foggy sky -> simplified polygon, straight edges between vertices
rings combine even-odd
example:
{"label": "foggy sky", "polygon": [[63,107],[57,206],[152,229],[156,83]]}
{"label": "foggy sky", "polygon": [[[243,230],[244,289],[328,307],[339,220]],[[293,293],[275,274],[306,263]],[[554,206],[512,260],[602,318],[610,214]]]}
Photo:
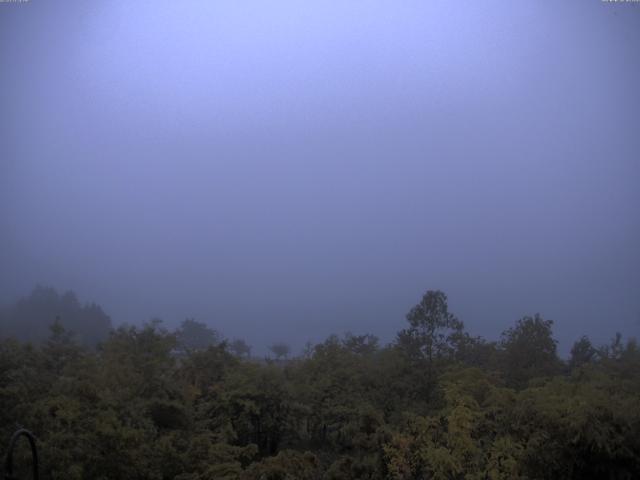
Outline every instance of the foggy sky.
{"label": "foggy sky", "polygon": [[555,331],[564,351],[583,333],[602,343],[619,331],[627,336],[640,335],[640,4],[612,4],[599,1],[273,1],[33,1],[0,6],[0,303],[25,295],[38,283],[76,291],[82,300],[99,302],[116,322],[140,323],[157,315],[173,326],[188,316],[207,322],[229,337],[241,336],[256,347],[284,339],[298,348],[308,339],[319,341],[332,332],[372,332],[387,341],[405,325],[404,315],[428,288],[447,292],[450,306],[472,333],[494,338],[521,316],[538,312],[556,322]]}

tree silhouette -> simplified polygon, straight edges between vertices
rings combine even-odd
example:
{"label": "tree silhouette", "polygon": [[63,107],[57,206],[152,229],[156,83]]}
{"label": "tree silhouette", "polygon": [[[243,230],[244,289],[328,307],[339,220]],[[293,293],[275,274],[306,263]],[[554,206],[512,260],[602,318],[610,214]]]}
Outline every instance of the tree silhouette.
{"label": "tree silhouette", "polygon": [[289,345],[283,342],[277,342],[270,346],[269,349],[276,357],[277,360],[285,359],[289,356],[291,349]]}
{"label": "tree silhouette", "polygon": [[186,318],[181,324],[179,328],[176,332],[176,337],[179,348],[186,351],[191,351],[204,350],[210,346],[218,344],[221,340],[220,334],[215,330],[209,327],[204,323],[191,318]]}
{"label": "tree silhouette", "polygon": [[431,366],[435,358],[440,358],[452,353],[453,349],[453,342],[456,336],[461,334],[464,324],[448,311],[447,297],[444,292],[431,290],[426,292],[419,303],[410,310],[406,317],[410,325],[409,329],[404,330],[399,333],[399,343],[405,346],[415,355],[423,357]]}
{"label": "tree silhouette", "polygon": [[557,341],[553,338],[552,331],[553,321],[543,319],[538,313],[534,317],[526,316],[519,320],[515,326],[503,331],[501,344],[504,354],[504,365],[508,380],[511,385],[522,388],[531,378],[552,375],[557,372],[559,365],[556,345]]}
{"label": "tree silhouette", "polygon": [[229,343],[229,350],[235,355],[239,357],[246,357],[246,358],[250,357],[251,351],[251,347],[242,339],[235,339]]}
{"label": "tree silhouette", "polygon": [[69,291],[61,295],[53,288],[49,287],[37,286],[30,295],[5,308],[1,319],[2,323],[1,329],[3,337],[12,337],[20,340],[38,343],[46,341],[49,335],[49,327],[56,321],[80,344],[94,347],[107,338],[112,327],[111,320],[98,304],[93,303],[82,305],[73,291]]}
{"label": "tree silhouette", "polygon": [[579,340],[574,343],[570,352],[569,367],[573,369],[586,364],[589,364],[595,361],[597,357],[597,351],[587,336],[582,336]]}

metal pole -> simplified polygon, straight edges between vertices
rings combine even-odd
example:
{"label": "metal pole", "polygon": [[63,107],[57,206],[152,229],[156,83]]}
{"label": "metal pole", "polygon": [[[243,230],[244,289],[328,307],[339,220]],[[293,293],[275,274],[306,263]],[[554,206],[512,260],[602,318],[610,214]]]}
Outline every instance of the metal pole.
{"label": "metal pole", "polygon": [[38,458],[35,440],[35,436],[29,431],[25,429],[19,429],[12,435],[6,457],[5,462],[5,472],[4,476],[5,480],[17,480],[13,475],[13,451],[19,437],[24,436],[26,437],[30,444],[32,455],[33,480],[38,480],[39,477],[38,472]]}

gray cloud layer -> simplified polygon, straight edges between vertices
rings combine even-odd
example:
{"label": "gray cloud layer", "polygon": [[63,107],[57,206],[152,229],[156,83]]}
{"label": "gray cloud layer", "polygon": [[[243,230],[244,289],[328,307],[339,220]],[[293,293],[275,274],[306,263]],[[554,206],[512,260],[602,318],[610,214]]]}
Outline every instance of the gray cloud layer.
{"label": "gray cloud layer", "polygon": [[75,289],[81,298],[99,301],[116,321],[140,322],[156,314],[173,323],[189,315],[209,322],[230,336],[242,336],[259,345],[282,338],[297,344],[346,330],[373,332],[387,339],[402,326],[405,313],[428,287],[446,290],[453,308],[474,333],[494,337],[521,315],[539,312],[557,322],[556,332],[565,347],[584,332],[603,342],[617,330],[631,336],[640,332],[640,54],[640,7],[595,1],[451,2],[263,2],[33,1],[23,4],[0,4],[0,300],[9,301],[40,283]]}

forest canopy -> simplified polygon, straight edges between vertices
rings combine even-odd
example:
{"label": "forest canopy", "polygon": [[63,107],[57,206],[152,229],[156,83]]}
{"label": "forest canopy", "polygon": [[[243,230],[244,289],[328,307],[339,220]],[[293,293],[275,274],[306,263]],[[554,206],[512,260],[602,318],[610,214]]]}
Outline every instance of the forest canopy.
{"label": "forest canopy", "polygon": [[[112,327],[99,306],[81,306],[73,295],[38,287],[31,296],[3,313],[3,339],[0,343],[0,435],[7,440],[18,424],[37,434],[43,478],[98,479],[252,480],[301,479],[557,479],[640,478],[640,351],[635,340],[616,335],[609,345],[596,346],[586,337],[578,338],[567,360],[559,358],[551,321],[537,314],[519,319],[495,342],[472,336],[449,308],[446,294],[429,290],[407,314],[407,327],[385,346],[373,334],[332,335],[323,342],[308,345],[300,356],[293,356],[287,343],[272,344],[273,359],[252,358],[250,346],[240,339],[225,340],[219,332],[193,319],[186,319],[176,331],[168,331],[158,319],[139,326]],[[15,459],[23,468],[30,463],[25,450]],[[49,334],[42,342],[41,332],[34,331],[49,321]],[[34,326],[32,337],[17,321]]]}

